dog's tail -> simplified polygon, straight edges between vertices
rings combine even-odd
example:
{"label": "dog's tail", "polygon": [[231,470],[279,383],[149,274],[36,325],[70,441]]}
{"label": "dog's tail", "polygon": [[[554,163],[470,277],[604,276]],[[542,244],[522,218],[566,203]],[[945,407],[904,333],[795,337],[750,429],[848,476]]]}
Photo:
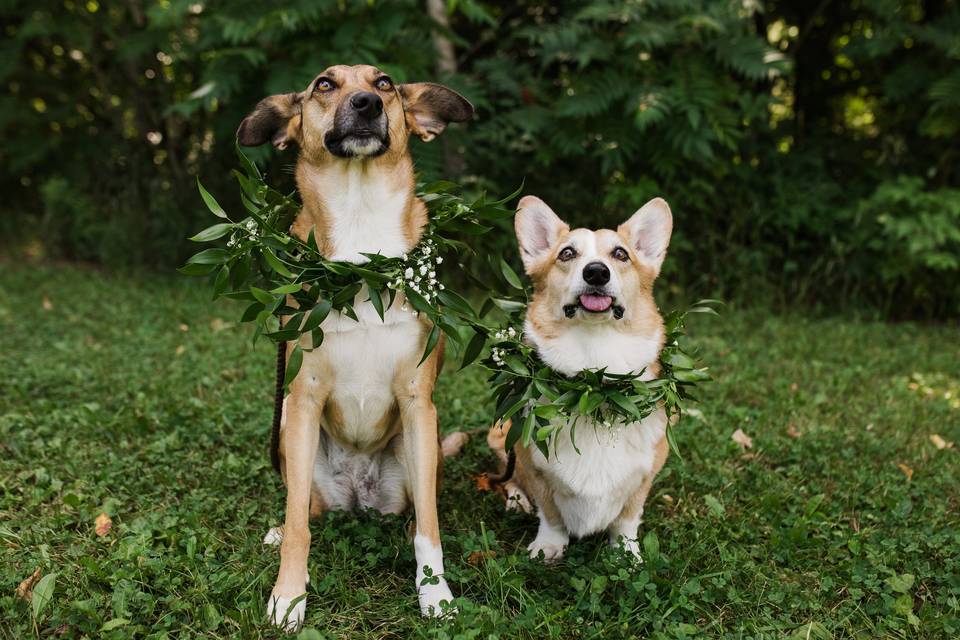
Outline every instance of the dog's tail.
{"label": "dog's tail", "polygon": [[515,453],[513,449],[508,452],[505,446],[507,437],[513,422],[509,419],[502,423],[498,420],[489,430],[487,436],[487,442],[505,468],[502,474],[498,476],[488,473],[487,475],[491,485],[501,485],[507,483],[512,477],[515,469],[516,459]]}
{"label": "dog's tail", "polygon": [[278,343],[276,374],[276,384],[274,398],[274,411],[269,452],[272,465],[277,474],[281,472],[280,467],[279,441],[283,407],[284,395],[284,382],[286,363],[286,342]]}

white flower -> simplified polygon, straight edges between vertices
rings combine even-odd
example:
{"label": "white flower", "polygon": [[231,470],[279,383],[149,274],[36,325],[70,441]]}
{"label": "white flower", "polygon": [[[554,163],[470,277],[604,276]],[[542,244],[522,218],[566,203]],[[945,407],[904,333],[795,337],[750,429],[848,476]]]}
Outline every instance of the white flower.
{"label": "white flower", "polygon": [[436,272],[431,270],[428,275],[429,275],[430,278],[433,279],[436,277]]}
{"label": "white flower", "polygon": [[445,287],[442,283],[438,285],[440,290],[444,290],[445,288]]}
{"label": "white flower", "polygon": [[425,275],[428,273],[429,269],[427,266],[421,266],[419,270],[419,271],[421,275]]}
{"label": "white flower", "polygon": [[436,263],[439,264],[440,264],[443,262],[443,258],[439,256],[436,259]]}
{"label": "white flower", "polygon": [[412,268],[408,267],[405,271],[404,274],[404,278],[409,279],[413,277],[414,273]]}
{"label": "white flower", "polygon": [[429,256],[431,252],[431,250],[429,244],[433,244],[429,241],[428,240],[428,245],[423,248],[422,252],[425,256]]}
{"label": "white flower", "polygon": [[507,334],[512,338],[516,336],[516,331],[513,327],[509,327],[507,331]]}

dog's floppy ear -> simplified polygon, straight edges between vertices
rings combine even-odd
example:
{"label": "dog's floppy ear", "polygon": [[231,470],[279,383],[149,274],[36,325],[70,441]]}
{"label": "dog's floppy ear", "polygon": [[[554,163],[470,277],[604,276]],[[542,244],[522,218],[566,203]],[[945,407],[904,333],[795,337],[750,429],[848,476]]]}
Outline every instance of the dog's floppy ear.
{"label": "dog's floppy ear", "polygon": [[654,198],[641,207],[631,218],[619,226],[617,230],[620,235],[627,239],[642,261],[650,266],[659,274],[669,244],[672,231],[672,213],[666,201],[661,198]]}
{"label": "dog's floppy ear", "polygon": [[473,118],[474,109],[471,103],[458,93],[440,84],[426,83],[411,83],[398,85],[398,89],[403,101],[407,126],[411,132],[420,137],[424,142],[428,142],[441,133],[450,122],[462,122]]}
{"label": "dog's floppy ear", "polygon": [[537,262],[549,252],[560,236],[569,231],[569,226],[560,219],[545,202],[534,196],[526,196],[519,201],[515,218],[515,229],[522,260],[527,273],[531,273]]}
{"label": "dog's floppy ear", "polygon": [[269,141],[277,148],[282,150],[295,138],[290,131],[295,131],[299,125],[300,111],[302,95],[298,93],[290,93],[270,96],[260,101],[253,110],[241,123],[237,132],[237,142],[243,146],[259,146]]}

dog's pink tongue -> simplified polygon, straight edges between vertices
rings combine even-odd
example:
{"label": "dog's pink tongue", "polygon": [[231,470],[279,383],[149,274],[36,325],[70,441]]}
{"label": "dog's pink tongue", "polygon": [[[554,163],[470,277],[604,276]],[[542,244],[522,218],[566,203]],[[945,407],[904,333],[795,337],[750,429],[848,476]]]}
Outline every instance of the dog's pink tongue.
{"label": "dog's pink tongue", "polygon": [[608,296],[583,294],[579,299],[582,306],[588,310],[594,312],[600,312],[608,310],[612,303],[612,297]]}

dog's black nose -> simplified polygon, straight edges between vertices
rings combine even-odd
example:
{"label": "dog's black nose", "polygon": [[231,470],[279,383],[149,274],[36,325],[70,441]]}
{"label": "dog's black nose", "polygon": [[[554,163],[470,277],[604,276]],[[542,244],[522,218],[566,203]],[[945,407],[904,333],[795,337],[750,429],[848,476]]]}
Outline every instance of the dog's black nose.
{"label": "dog's black nose", "polygon": [[351,105],[358,114],[367,118],[373,118],[379,116],[383,110],[382,98],[370,92],[358,92],[350,98]]}
{"label": "dog's black nose", "polygon": [[601,286],[607,284],[610,279],[610,272],[608,267],[602,262],[596,261],[586,265],[583,270],[583,279],[589,284],[597,286]]}

